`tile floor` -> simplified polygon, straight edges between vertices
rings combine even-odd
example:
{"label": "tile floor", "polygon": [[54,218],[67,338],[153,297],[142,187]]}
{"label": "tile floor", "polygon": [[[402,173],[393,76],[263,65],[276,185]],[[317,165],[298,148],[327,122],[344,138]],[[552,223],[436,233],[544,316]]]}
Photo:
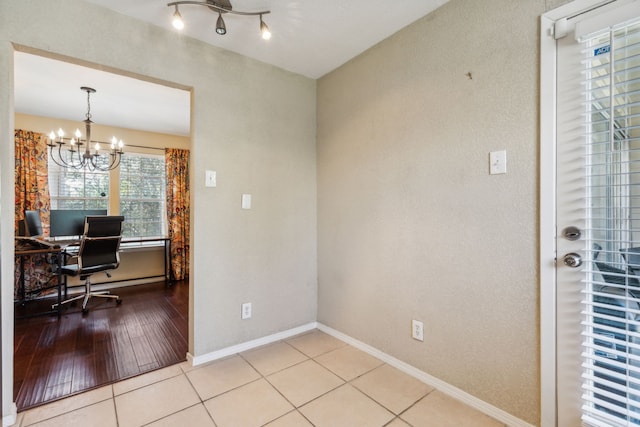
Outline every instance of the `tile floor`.
{"label": "tile floor", "polygon": [[439,426],[494,427],[502,424],[369,355],[321,331],[315,330],[308,333],[193,368],[186,362],[106,386],[19,413],[16,426],[119,427],[149,426],[230,427],[266,426],[270,427],[309,426],[351,427],[366,426]]}

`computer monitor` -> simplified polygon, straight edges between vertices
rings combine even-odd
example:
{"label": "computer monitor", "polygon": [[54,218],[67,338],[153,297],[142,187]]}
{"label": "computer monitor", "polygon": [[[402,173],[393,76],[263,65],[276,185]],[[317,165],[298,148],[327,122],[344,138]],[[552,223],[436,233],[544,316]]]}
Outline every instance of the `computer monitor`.
{"label": "computer monitor", "polygon": [[84,232],[84,224],[86,216],[104,215],[108,214],[106,209],[95,209],[91,210],[50,210],[50,237],[76,237],[81,236]]}
{"label": "computer monitor", "polygon": [[24,235],[28,237],[38,237],[42,236],[43,232],[42,227],[39,211],[35,210],[26,210],[24,218]]}

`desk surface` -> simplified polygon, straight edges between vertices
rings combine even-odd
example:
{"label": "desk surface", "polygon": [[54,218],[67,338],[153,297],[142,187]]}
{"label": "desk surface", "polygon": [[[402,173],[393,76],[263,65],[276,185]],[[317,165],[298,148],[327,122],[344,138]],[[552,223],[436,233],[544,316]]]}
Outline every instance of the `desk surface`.
{"label": "desk surface", "polygon": [[45,254],[58,253],[62,252],[64,249],[59,247],[57,248],[51,247],[53,248],[43,249],[17,249],[16,247],[15,254],[16,256],[25,255]]}
{"label": "desk surface", "polygon": [[59,244],[49,242],[41,241],[37,239],[27,238],[15,238],[14,245],[15,251],[15,255],[30,255],[42,253],[57,253],[63,250]]}
{"label": "desk surface", "polygon": [[[159,241],[168,241],[170,238],[166,236],[158,236],[156,237],[123,237],[121,241],[123,243],[139,243]],[[49,244],[56,244],[64,246],[70,246],[79,244],[81,239],[66,239],[44,238],[43,241]]]}

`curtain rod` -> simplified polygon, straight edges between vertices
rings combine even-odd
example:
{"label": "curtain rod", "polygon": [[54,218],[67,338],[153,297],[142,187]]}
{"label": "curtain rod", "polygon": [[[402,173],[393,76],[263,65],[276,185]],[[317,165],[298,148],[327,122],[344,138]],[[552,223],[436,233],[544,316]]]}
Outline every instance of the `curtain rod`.
{"label": "curtain rod", "polygon": [[[126,147],[142,148],[145,149],[163,151],[165,150],[165,147],[157,148],[159,147],[154,147],[139,145],[129,144],[125,144],[124,147],[126,151]],[[102,144],[106,146],[110,146],[111,142],[95,140],[90,141],[93,143],[98,142],[96,143]],[[71,138],[64,137],[63,140],[70,140]]]}
{"label": "curtain rod", "polygon": [[163,151],[166,149],[164,148],[153,147],[137,145],[129,144],[125,144],[124,148],[129,147],[139,148],[155,150]]}

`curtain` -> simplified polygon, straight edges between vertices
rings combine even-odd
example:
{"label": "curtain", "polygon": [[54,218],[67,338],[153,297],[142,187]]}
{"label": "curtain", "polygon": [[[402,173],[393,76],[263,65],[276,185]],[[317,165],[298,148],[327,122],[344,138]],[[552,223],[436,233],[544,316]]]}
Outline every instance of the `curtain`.
{"label": "curtain", "polygon": [[[48,235],[49,225],[50,200],[48,182],[48,167],[47,140],[46,135],[26,130],[15,130],[14,138],[15,144],[15,235],[19,235],[19,224],[24,218],[24,210],[39,210],[44,235]],[[57,280],[56,275],[51,275],[50,266],[45,255],[35,255],[24,258],[25,295],[28,295],[47,285],[52,285],[51,280]],[[15,297],[23,297],[18,294],[20,271],[19,258],[16,262],[15,274],[16,278],[16,292]]]}
{"label": "curtain", "polygon": [[48,236],[49,224],[50,200],[48,182],[48,167],[47,140],[44,134],[23,130],[15,130],[15,230],[17,236],[19,222],[23,219],[25,210],[39,210],[44,234]]}
{"label": "curtain", "polygon": [[170,242],[170,272],[172,280],[181,280],[189,276],[189,249],[190,205],[189,170],[189,150],[166,148],[165,153],[166,181],[166,201],[168,224],[168,230]]}

